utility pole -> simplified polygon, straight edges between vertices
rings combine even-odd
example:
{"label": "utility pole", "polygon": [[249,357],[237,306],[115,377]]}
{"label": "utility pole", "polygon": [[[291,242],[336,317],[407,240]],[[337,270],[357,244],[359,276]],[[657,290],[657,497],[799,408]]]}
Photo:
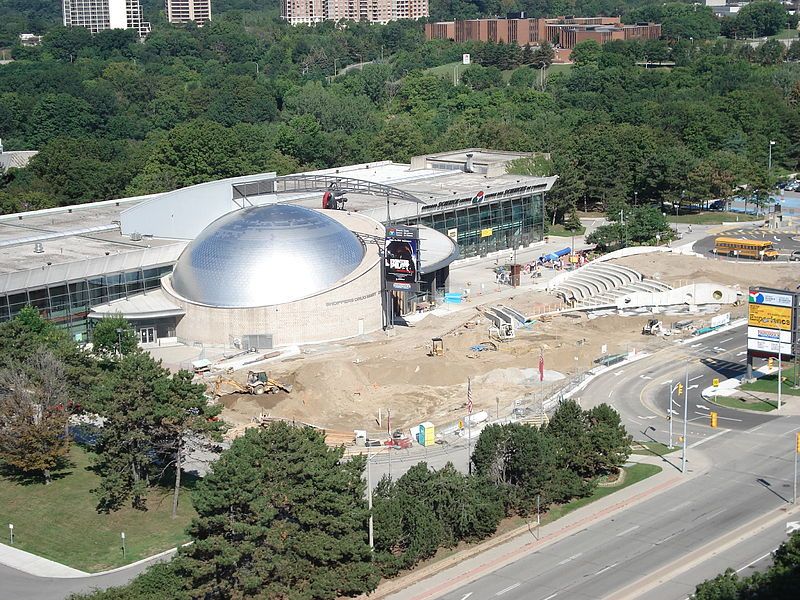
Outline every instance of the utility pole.
{"label": "utility pole", "polygon": [[779,336],[778,347],[778,380],[777,387],[778,403],[777,410],[780,411],[781,407],[781,401],[782,383],[781,379],[782,373],[782,361],[781,342]]}
{"label": "utility pole", "polygon": [[769,142],[769,152],[768,167],[768,171],[771,172],[772,166],[772,148],[776,143],[775,141],[771,140]]}
{"label": "utility pole", "polygon": [[686,469],[687,436],[688,406],[688,385],[689,381],[688,374],[688,369],[687,367],[685,376],[684,399],[683,440],[683,447],[681,473],[685,473]]}
{"label": "utility pole", "polygon": [[468,377],[467,400],[467,404],[468,414],[467,418],[468,436],[468,445],[467,449],[468,473],[470,475],[472,474],[471,455],[471,417],[473,406],[472,400],[471,385],[471,381]]}
{"label": "utility pole", "polygon": [[670,389],[670,396],[668,412],[669,428],[669,448],[672,449],[673,447],[673,410],[672,408],[674,400],[673,399],[673,394],[675,390],[675,386],[672,385],[672,380],[669,381]]}
{"label": "utility pole", "polygon": [[793,504],[796,504],[797,500],[797,474],[798,454],[800,454],[800,432],[796,432],[796,443],[794,461],[794,469],[793,492]]}

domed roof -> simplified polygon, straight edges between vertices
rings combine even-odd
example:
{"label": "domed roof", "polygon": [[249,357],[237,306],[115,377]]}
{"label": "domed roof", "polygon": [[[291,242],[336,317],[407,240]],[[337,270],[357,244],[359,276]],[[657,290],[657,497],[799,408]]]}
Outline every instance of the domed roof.
{"label": "domed roof", "polygon": [[252,307],[286,303],[321,292],[356,269],[362,260],[365,252],[361,241],[343,225],[323,213],[304,207],[280,204],[244,208],[225,215],[212,223],[184,249],[176,264],[172,276],[172,286],[177,293],[189,301],[219,307]]}

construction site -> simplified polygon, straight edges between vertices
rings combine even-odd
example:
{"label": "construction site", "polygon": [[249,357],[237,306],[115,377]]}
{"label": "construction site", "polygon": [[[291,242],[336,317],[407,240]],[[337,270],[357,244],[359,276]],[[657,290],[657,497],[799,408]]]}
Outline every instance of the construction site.
{"label": "construction site", "polygon": [[[356,443],[356,432],[365,431],[368,439],[385,440],[394,429],[407,433],[421,423],[433,423],[438,431],[460,428],[468,417],[468,379],[473,413],[485,420],[540,412],[542,403],[569,382],[595,368],[640,353],[651,351],[746,314],[746,303],[740,299],[750,284],[793,289],[797,284],[797,267],[791,263],[733,263],[684,253],[656,252],[623,257],[604,262],[605,270],[593,263],[569,273],[545,272],[542,278],[523,274],[519,287],[496,284],[493,272],[498,261],[489,259],[452,270],[455,281],[464,285],[463,303],[436,307],[414,319],[398,322],[387,332],[377,332],[346,342],[304,346],[266,358],[259,367],[273,383],[269,393],[258,394],[246,389],[249,367],[224,376],[238,384],[213,388],[221,375],[212,372],[203,377],[224,407],[222,417],[232,425],[231,436],[239,435],[244,429],[275,418],[311,424],[326,430],[332,443]],[[586,297],[565,299],[564,289]],[[687,298],[687,285],[698,295]],[[646,293],[649,301],[637,301]]]}

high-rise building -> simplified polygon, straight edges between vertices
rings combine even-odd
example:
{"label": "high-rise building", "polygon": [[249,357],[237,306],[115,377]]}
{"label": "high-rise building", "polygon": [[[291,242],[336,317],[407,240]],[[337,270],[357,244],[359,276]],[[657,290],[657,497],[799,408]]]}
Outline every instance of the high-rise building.
{"label": "high-rise building", "polygon": [[329,20],[347,20],[380,23],[386,23],[393,20],[406,19],[416,19],[427,17],[429,13],[428,0],[281,0],[281,17],[293,25],[314,23]]}
{"label": "high-rise building", "polygon": [[150,32],[150,23],[142,20],[142,14],[139,0],[62,0],[63,6],[63,22],[66,27],[84,27],[93,33],[110,29],[135,29],[142,38]]}
{"label": "high-rise building", "polygon": [[198,26],[201,26],[211,19],[211,0],[165,0],[165,6],[167,18],[170,23],[185,23],[193,20]]}

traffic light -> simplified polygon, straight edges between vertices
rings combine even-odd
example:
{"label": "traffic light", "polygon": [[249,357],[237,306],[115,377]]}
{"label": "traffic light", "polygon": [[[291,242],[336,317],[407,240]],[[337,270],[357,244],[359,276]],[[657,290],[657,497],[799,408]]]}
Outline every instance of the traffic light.
{"label": "traffic light", "polygon": [[677,388],[677,393],[680,397],[681,394],[683,394],[683,385],[682,383],[678,383]]}
{"label": "traffic light", "polygon": [[768,368],[773,368],[774,359],[773,357],[769,357],[768,360]]}
{"label": "traffic light", "polygon": [[796,435],[796,450],[799,455],[800,453],[800,433],[799,431]]}
{"label": "traffic light", "polygon": [[714,411],[710,412],[710,425],[713,429],[718,427],[718,413]]}

